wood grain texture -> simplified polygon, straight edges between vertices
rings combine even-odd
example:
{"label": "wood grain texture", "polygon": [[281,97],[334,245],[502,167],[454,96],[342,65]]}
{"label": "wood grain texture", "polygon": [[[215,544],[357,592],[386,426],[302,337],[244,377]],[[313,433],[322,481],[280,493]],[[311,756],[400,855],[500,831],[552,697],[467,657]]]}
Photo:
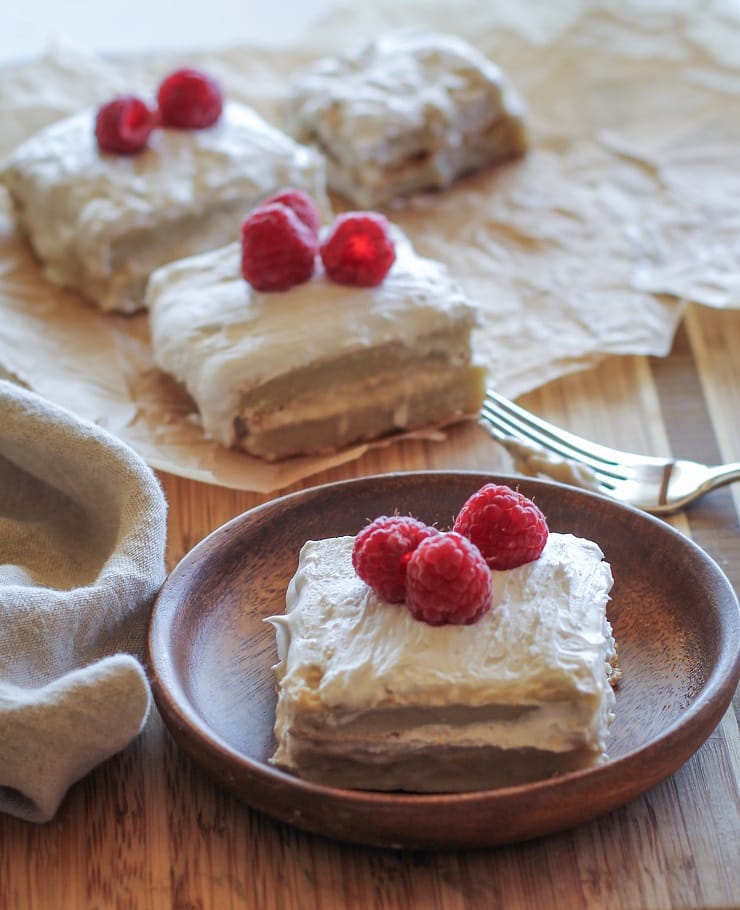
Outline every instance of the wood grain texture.
{"label": "wood grain texture", "polygon": [[[391,851],[342,844],[304,833],[251,810],[214,783],[175,744],[155,711],[138,741],[73,786],[54,821],[39,827],[0,815],[0,909],[76,910],[108,907],[141,910],[391,910],[479,910],[483,908],[661,910],[740,907],[740,831],[738,725],[731,709],[700,750],[670,777],[633,802],[592,823],[529,843],[459,852]],[[632,357],[611,358],[592,371],[567,377],[525,397],[524,404],[602,442],[655,452],[678,451],[677,446],[714,447],[723,460],[740,460],[740,380],[740,312],[716,312],[692,307],[672,355],[661,362]],[[313,478],[302,486],[386,471],[426,468],[507,470],[507,456],[474,425],[457,428],[445,443],[410,442],[369,453],[360,461]],[[162,478],[170,505],[168,563],[171,568],[205,534],[267,497],[215,488],[167,476]],[[712,494],[670,523],[695,537],[740,590],[739,484]]]}

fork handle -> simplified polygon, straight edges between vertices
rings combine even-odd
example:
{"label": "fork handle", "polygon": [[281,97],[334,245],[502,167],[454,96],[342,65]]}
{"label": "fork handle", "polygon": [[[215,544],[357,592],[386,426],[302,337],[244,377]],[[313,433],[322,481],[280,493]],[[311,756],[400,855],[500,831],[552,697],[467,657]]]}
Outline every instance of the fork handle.
{"label": "fork handle", "polygon": [[719,465],[709,468],[710,473],[707,480],[704,485],[707,491],[712,490],[735,481],[740,480],[740,463],[729,463],[727,464]]}

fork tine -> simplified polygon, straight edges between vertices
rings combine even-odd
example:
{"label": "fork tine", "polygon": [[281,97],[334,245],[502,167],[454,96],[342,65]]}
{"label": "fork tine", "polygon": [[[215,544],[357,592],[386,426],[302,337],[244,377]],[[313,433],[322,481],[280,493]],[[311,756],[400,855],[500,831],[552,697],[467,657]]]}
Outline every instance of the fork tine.
{"label": "fork tine", "polygon": [[[710,466],[692,461],[630,453],[597,444],[562,429],[531,413],[489,389],[480,410],[479,421],[511,454],[520,470],[527,474],[550,474],[557,479],[565,478],[572,485],[595,489],[616,499],[655,514],[669,514],[677,511],[715,487],[740,479],[740,464]],[[563,459],[563,465],[551,455]]]}
{"label": "fork tine", "polygon": [[[514,426],[490,408],[481,412],[480,419],[494,438],[510,449],[514,446],[523,445],[526,449],[534,445],[546,453],[561,457],[565,460],[581,465],[592,473],[593,481],[610,491],[614,489],[616,484],[627,479],[625,474],[618,474],[612,470],[606,471],[600,464],[595,463],[571,450],[553,443],[535,438],[531,431],[522,431],[520,427]],[[516,450],[512,448],[512,454],[521,455]]]}
{"label": "fork tine", "polygon": [[536,443],[547,450],[555,452],[563,458],[585,463],[596,473],[602,483],[613,486],[615,481],[629,479],[630,469],[615,451],[591,442],[559,428],[539,418],[488,389],[480,415],[501,435]]}
{"label": "fork tine", "polygon": [[533,445],[542,449],[542,451],[571,462],[582,465],[591,473],[593,481],[602,487],[612,490],[620,479],[609,474],[605,474],[597,467],[591,465],[583,458],[557,450],[556,447],[541,443],[534,439],[531,434],[524,434],[513,428],[504,421],[499,421],[496,416],[491,417],[487,414],[481,414],[481,423],[485,425],[492,436],[510,450],[515,459],[521,457],[523,453],[518,450],[518,446],[523,445],[525,452]]}

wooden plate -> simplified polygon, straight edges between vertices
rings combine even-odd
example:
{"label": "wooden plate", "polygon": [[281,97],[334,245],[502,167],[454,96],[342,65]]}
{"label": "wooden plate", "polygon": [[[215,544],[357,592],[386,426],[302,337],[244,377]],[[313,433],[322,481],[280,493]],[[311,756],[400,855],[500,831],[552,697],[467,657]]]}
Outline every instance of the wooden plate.
{"label": "wooden plate", "polygon": [[[312,832],[359,843],[394,847],[447,848],[491,845],[537,837],[588,821],[633,799],[677,769],[706,740],[728,706],[740,675],[740,617],[736,595],[722,571],[701,549],[662,521],[593,494],[545,481],[462,472],[421,472],[384,475],[317,487],[280,498],[235,518],[198,544],[171,573],[155,604],[148,637],[150,675],[156,704],[177,743],[219,783],[258,810]],[[350,791],[310,784],[273,768],[267,763],[273,749],[275,635],[263,618],[283,611],[285,590],[305,540],[354,533],[370,518],[397,510],[447,528],[466,497],[489,480],[509,483],[537,501],[554,531],[568,531],[598,541],[612,565],[616,579],[609,611],[618,643],[623,674],[609,746],[610,760],[598,767],[523,786],[461,794],[422,795]]]}

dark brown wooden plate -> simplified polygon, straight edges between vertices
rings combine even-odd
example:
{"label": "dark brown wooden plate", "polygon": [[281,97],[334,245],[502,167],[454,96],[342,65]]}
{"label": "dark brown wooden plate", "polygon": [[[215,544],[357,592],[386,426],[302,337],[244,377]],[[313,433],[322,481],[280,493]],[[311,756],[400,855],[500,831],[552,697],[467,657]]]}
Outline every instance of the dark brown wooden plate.
{"label": "dark brown wooden plate", "polygon": [[[420,472],[384,475],[317,487],[280,498],[235,518],[198,544],[171,573],[156,602],[149,630],[149,669],[156,704],[176,741],[215,780],[256,809],[307,830],[342,840],[393,847],[454,848],[500,844],[541,836],[588,821],[633,799],[677,769],[703,743],[727,709],[740,675],[740,617],[737,598],[727,578],[707,554],[664,522],[596,495],[550,482],[463,472]],[[273,750],[275,635],[263,617],[283,612],[285,589],[297,565],[299,549],[305,540],[354,533],[370,518],[397,510],[446,528],[467,496],[489,480],[510,483],[538,502],[553,529],[597,540],[611,563],[616,580],[609,610],[623,671],[609,747],[609,760],[599,767],[524,786],[462,794],[422,795],[350,791],[315,785],[276,770],[267,761]]]}

